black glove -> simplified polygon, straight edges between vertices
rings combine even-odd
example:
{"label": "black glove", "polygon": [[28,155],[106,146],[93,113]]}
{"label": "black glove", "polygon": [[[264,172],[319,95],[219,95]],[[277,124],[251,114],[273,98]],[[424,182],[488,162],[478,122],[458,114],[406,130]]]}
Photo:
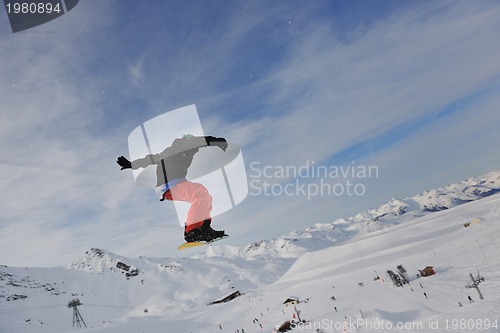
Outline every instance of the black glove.
{"label": "black glove", "polygon": [[121,167],[121,170],[128,169],[132,168],[131,162],[123,156],[119,156],[121,157],[118,157],[117,162]]}
{"label": "black glove", "polygon": [[225,138],[218,138],[210,136],[211,137],[206,137],[208,138],[207,142],[208,141],[209,146],[216,146],[220,148],[224,151],[226,151],[228,144]]}

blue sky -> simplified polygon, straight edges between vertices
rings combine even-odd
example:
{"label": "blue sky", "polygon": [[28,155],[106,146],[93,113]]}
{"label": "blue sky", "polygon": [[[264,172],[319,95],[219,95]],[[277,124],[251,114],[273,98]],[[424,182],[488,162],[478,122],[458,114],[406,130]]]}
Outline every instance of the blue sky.
{"label": "blue sky", "polygon": [[300,195],[250,196],[234,209],[215,218],[214,223],[232,236],[224,243],[239,246],[351,215],[383,203],[393,196],[404,197],[499,168],[500,47],[500,3],[494,1],[158,1],[136,2],[82,0],[72,11],[44,25],[14,34],[10,30],[5,11],[0,9],[0,144],[3,152],[0,158],[0,212],[0,264],[19,266],[64,265],[94,246],[128,256],[168,256],[187,255],[174,250],[183,238],[172,205],[156,201],[154,192],[136,186],[130,173],[119,171],[115,157],[128,154],[127,137],[140,124],[167,111],[195,103],[206,133],[225,137],[241,146],[247,166],[254,162],[269,166],[301,166],[310,161],[323,166],[376,165],[380,177],[361,180],[367,192],[362,196],[315,196],[309,200]]}

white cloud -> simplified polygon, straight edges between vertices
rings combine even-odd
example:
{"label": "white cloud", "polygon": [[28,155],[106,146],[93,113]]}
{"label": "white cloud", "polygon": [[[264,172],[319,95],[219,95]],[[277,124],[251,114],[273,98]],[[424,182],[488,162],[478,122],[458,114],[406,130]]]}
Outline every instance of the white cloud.
{"label": "white cloud", "polygon": [[[369,30],[363,35],[347,44],[332,38],[334,33],[323,26],[310,28],[297,40],[291,44],[290,61],[282,65],[281,71],[271,76],[266,84],[267,90],[274,91],[275,103],[282,103],[288,107],[288,112],[272,124],[279,141],[274,141],[276,149],[273,153],[280,158],[285,158],[276,151],[293,143],[294,150],[285,148],[283,153],[307,155],[315,159],[321,159],[352,144],[372,139],[386,131],[413,121],[424,115],[435,114],[446,105],[460,99],[487,82],[500,71],[500,64],[495,57],[500,47],[496,37],[498,30],[498,7],[471,12],[469,6],[458,6],[438,15],[422,18],[422,9],[410,12],[399,13]],[[405,22],[413,22],[409,27]]]}
{"label": "white cloud", "polygon": [[144,71],[143,67],[145,59],[144,55],[141,58],[137,60],[134,64],[128,64],[128,71],[131,79],[134,85],[139,85],[142,83],[144,76]]}

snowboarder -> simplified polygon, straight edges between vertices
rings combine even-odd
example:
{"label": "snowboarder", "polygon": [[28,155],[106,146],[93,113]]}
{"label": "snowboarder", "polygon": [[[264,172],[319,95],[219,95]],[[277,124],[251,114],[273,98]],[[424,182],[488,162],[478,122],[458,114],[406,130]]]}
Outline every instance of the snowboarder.
{"label": "snowboarder", "polygon": [[471,296],[469,294],[468,297],[469,303],[474,303],[474,302]]}
{"label": "snowboarder", "polygon": [[188,181],[186,177],[189,168],[193,160],[194,155],[203,147],[217,147],[225,151],[228,146],[227,141],[223,138],[219,138],[211,136],[195,136],[188,134],[180,138],[175,139],[172,144],[160,153],[156,154],[150,154],[142,158],[137,159],[131,162],[123,156],[118,157],[117,162],[121,167],[121,170],[128,169],[132,169],[145,168],[151,165],[156,165],[156,174],[157,178],[156,191],[160,201],[168,200],[175,201],[184,201],[191,204],[185,223],[184,238],[186,242],[196,242],[205,241],[209,242],[215,239],[226,236],[224,230],[218,231],[211,228],[211,220],[210,213],[212,209],[212,198],[207,189],[201,184]]}

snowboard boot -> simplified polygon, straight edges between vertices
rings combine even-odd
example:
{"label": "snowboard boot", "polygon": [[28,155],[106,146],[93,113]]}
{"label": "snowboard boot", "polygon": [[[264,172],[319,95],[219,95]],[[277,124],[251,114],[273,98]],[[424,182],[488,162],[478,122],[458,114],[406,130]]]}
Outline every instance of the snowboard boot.
{"label": "snowboard boot", "polygon": [[208,242],[212,240],[212,237],[200,227],[201,228],[195,228],[188,232],[184,231],[184,238],[186,242]]}
{"label": "snowboard boot", "polygon": [[184,239],[188,242],[210,242],[218,238],[226,236],[224,230],[219,231],[212,229],[210,225],[211,223],[211,219],[207,219],[203,221],[203,225],[188,232],[184,231]]}
{"label": "snowboard boot", "polygon": [[224,230],[220,230],[220,231],[212,229],[211,226],[211,219],[205,219],[201,228],[204,232],[208,234],[214,239],[220,238],[228,235],[226,235]]}

